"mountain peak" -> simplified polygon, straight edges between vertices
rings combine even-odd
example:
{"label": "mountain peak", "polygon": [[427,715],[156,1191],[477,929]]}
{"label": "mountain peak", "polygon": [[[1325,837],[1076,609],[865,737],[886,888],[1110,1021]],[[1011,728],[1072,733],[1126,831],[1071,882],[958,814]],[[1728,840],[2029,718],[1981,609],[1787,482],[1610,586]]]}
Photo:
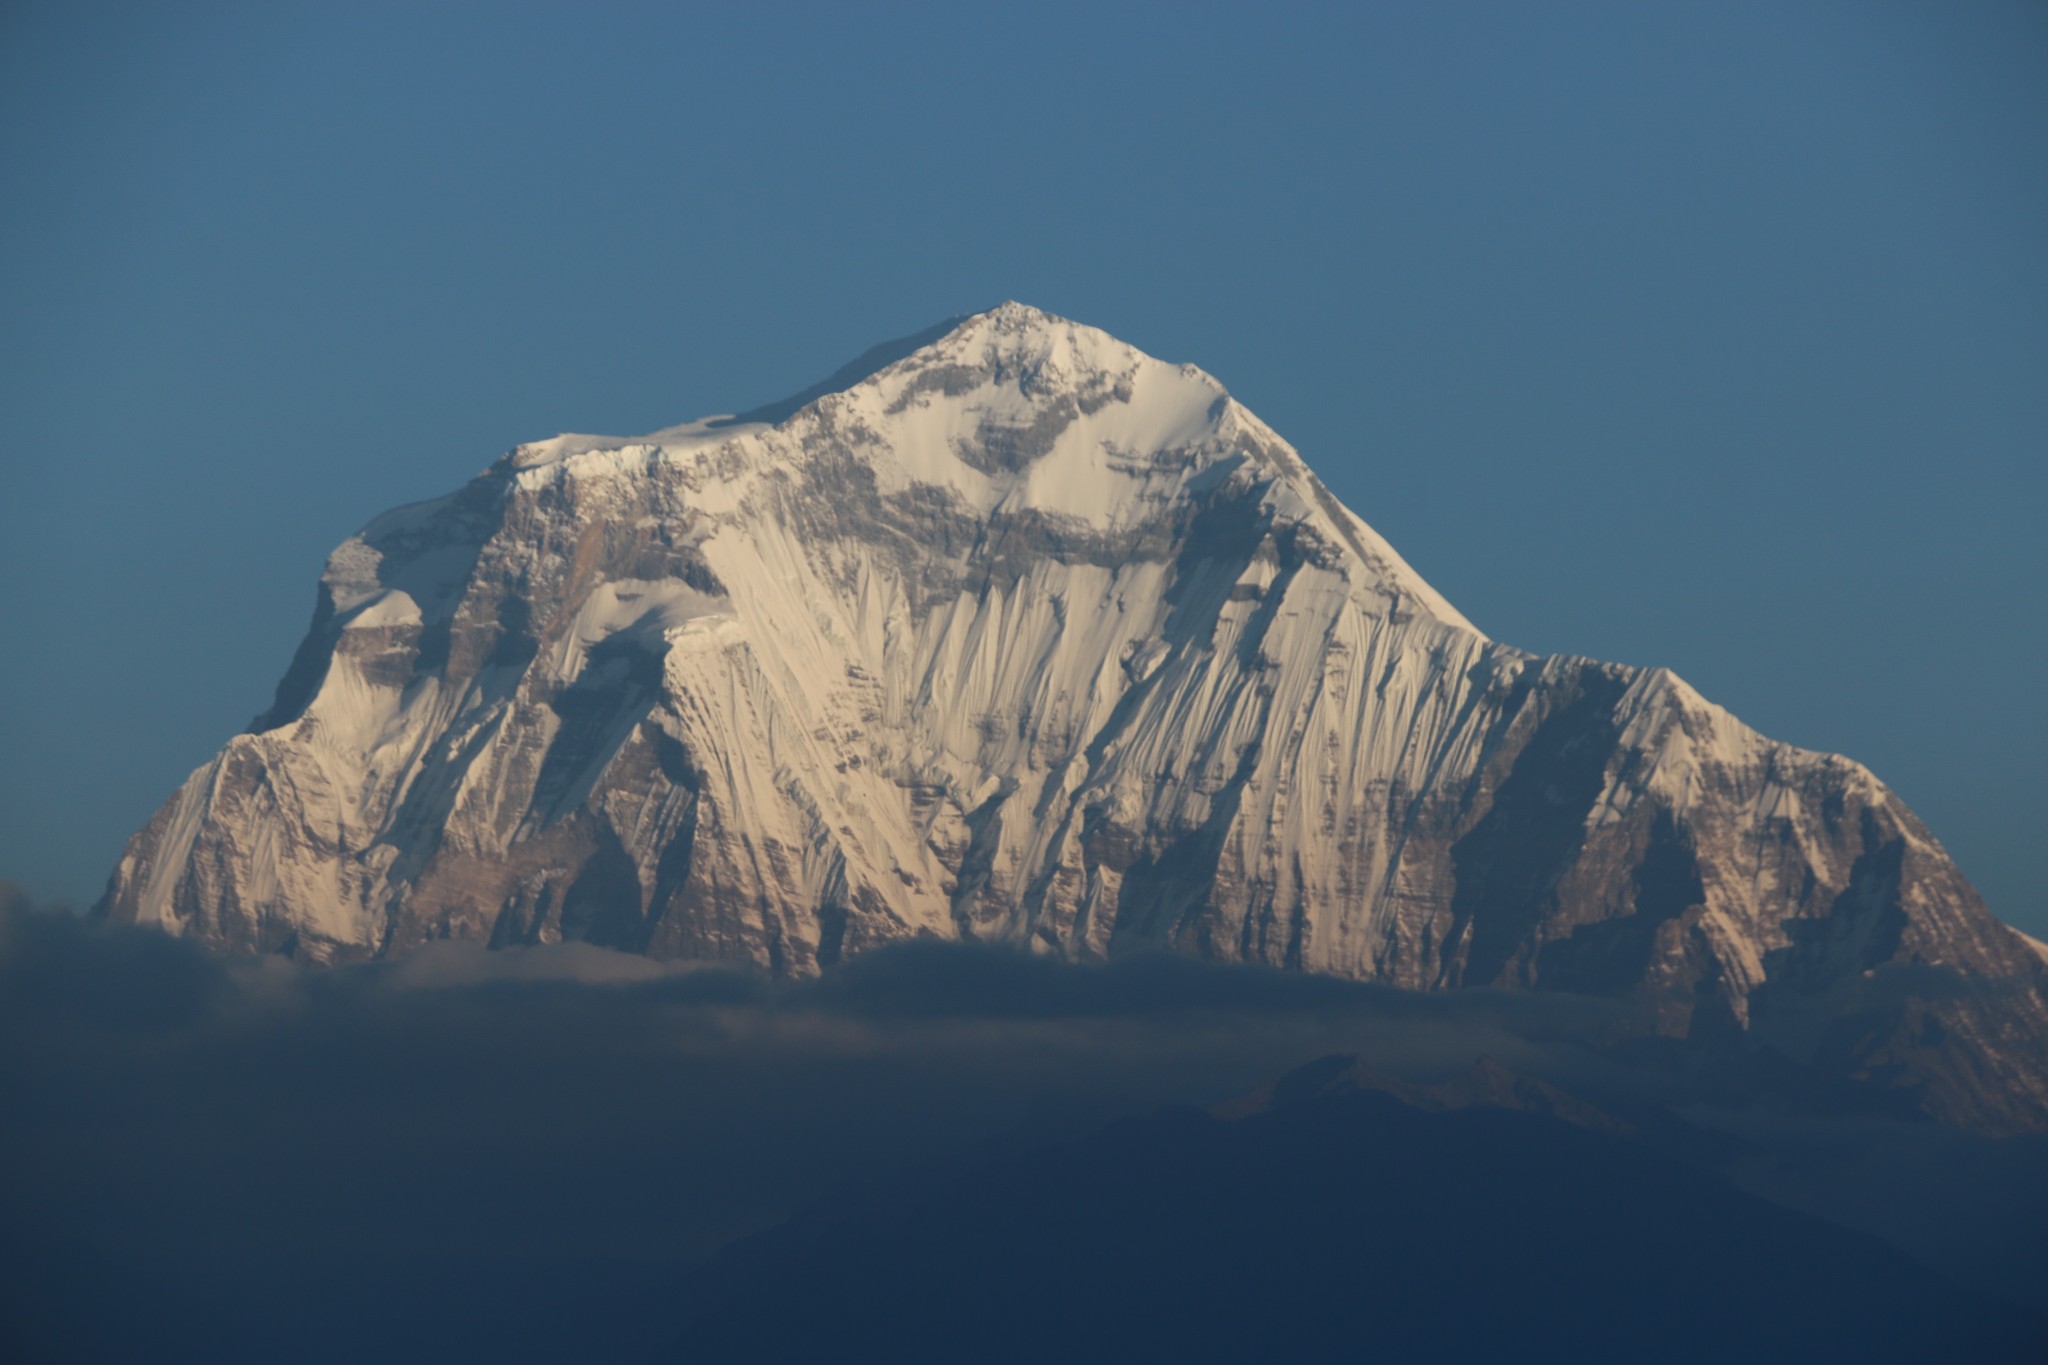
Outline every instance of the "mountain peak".
{"label": "mountain peak", "polygon": [[[1112,538],[1141,556],[1163,551],[1200,507],[1225,494],[1262,526],[1281,527],[1307,552],[1327,555],[1358,593],[1396,614],[1417,612],[1455,630],[1478,632],[1365,522],[1338,502],[1289,444],[1197,366],[1160,361],[1104,331],[1012,301],[880,345],[800,394],[732,416],[714,416],[634,438],[569,434],[519,447],[494,469],[540,484],[559,477],[639,477],[655,464],[719,470],[729,493],[740,496],[751,469],[781,468],[796,448],[830,447],[866,469],[881,493],[898,497],[915,488],[966,518],[1010,524],[1022,517],[1041,529],[1058,524],[1071,541]],[[1112,558],[1116,547],[1105,543],[1095,553]]]}
{"label": "mountain peak", "polygon": [[[1769,741],[1661,671],[1526,654],[1475,631],[1272,431],[1199,368],[1160,361],[1104,332],[1011,301],[882,346],[786,401],[636,437],[564,436],[520,447],[454,495],[382,516],[329,557],[313,624],[268,713],[221,749],[132,841],[108,888],[108,913],[221,945],[335,962],[457,937],[503,945],[573,940],[803,976],[881,944],[916,937],[991,940],[1084,959],[1157,947],[1423,989],[1490,984],[1617,997],[1659,1035],[1755,1031],[1819,1064],[1899,1076],[1931,1109],[1998,1127],[2048,1124],[2042,959],[1992,918],[1924,826],[1856,764]],[[1957,1064],[1923,1067],[1917,1038],[1978,1050]]]}
{"label": "mountain peak", "polygon": [[1008,357],[1013,370],[1022,362],[1043,358],[1056,349],[1091,352],[1098,356],[1121,352],[1124,358],[1138,358],[1139,352],[1106,333],[1012,299],[988,310],[954,316],[905,336],[877,344],[821,381],[791,396],[731,416],[707,419],[705,425],[713,430],[753,424],[777,425],[820,398],[853,389],[884,370],[902,364],[918,367],[946,358],[958,358],[974,348]]}
{"label": "mountain peak", "polygon": [[1059,316],[1013,298],[1004,300],[992,308],[970,316],[987,318],[998,321],[1019,320],[1026,324],[1063,323],[1067,321]]}
{"label": "mountain peak", "polygon": [[[966,316],[935,345],[942,348],[955,341],[963,349],[978,345],[987,348],[988,353],[1022,359],[1059,359],[1085,367],[1120,366],[1152,358],[1106,331],[1012,299],[986,311]],[[1204,376],[1220,393],[1222,386]],[[1192,366],[1175,367],[1198,374]]]}

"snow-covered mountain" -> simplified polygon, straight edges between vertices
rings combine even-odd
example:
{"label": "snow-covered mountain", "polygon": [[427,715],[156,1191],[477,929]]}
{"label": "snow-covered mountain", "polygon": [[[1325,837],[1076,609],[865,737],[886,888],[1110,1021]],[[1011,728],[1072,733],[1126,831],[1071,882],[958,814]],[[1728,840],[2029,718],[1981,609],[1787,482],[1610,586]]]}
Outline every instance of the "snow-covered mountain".
{"label": "snow-covered mountain", "polygon": [[340,962],[456,937],[503,945],[578,938],[646,953],[805,974],[871,947],[919,935],[1008,941],[1082,959],[1153,946],[1422,988],[1498,983],[1626,998],[1649,1032],[1758,1038],[1799,1060],[1907,1086],[1929,1111],[1997,1128],[2048,1124],[2043,949],[1995,920],[1923,825],[1861,765],[1763,738],[1666,671],[1528,654],[1482,635],[1319,482],[1291,447],[1200,369],[1158,361],[1098,331],[1012,302],[878,350],[791,402],[627,439],[568,435],[516,448],[454,495],[383,515],[329,558],[313,625],[269,711],[196,773],[127,847],[102,908],[228,949]]}

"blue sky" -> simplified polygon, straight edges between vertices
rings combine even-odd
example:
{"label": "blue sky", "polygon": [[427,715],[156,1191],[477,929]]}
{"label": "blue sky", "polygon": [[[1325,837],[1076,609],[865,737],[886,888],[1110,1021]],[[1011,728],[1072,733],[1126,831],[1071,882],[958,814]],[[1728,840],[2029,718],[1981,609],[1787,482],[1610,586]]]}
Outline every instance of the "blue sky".
{"label": "blue sky", "polygon": [[2048,534],[2048,7],[2019,3],[1432,4],[1367,5],[703,6],[12,4],[0,11],[0,385],[9,424],[0,497],[0,870],[44,896],[90,901],[131,829],[265,703],[306,623],[325,552],[379,510],[452,488],[513,443],[566,430],[637,432],[797,391],[876,341],[1015,296],[1216,373],[1482,629],[1521,646],[1672,667],[1769,735],[1857,756],[1908,798],[2006,919],[2048,933],[2034,853],[2048,827]]}

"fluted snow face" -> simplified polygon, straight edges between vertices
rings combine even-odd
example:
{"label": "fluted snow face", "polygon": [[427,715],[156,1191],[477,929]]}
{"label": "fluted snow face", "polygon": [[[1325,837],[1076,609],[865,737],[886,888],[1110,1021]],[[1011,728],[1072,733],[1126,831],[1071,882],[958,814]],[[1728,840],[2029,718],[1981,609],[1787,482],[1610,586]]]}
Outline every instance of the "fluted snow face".
{"label": "fluted snow face", "polygon": [[[710,419],[631,440],[570,435],[518,448],[455,496],[381,517],[329,559],[317,622],[271,712],[197,773],[129,847],[108,891],[111,913],[231,947],[347,959],[448,936],[511,943],[581,937],[634,950],[807,973],[861,948],[917,934],[1007,940],[1081,958],[1154,945],[1420,987],[1499,982],[1636,996],[1662,1031],[1769,1026],[1817,1057],[1837,1005],[1898,961],[2017,981],[2037,1018],[2040,960],[1988,914],[1921,826],[1860,766],[1766,741],[1667,673],[1531,656],[1483,637],[1315,479],[1291,448],[1201,371],[1152,359],[1100,332],[1007,303],[774,425]],[[1945,1027],[1997,1031],[2006,1016],[1949,1013]]]}

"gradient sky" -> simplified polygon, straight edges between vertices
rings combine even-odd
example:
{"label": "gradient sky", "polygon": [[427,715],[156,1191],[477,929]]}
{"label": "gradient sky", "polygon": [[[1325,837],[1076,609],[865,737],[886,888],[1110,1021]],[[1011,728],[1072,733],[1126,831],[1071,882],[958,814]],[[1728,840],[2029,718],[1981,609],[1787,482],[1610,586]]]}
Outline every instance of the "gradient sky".
{"label": "gradient sky", "polygon": [[451,489],[514,443],[569,430],[633,433],[793,393],[877,341],[1015,296],[1218,375],[1483,630],[1520,646],[1671,667],[1771,736],[1860,758],[1917,808],[2004,918],[2048,935],[2035,854],[2048,830],[2048,532],[2048,7],[2031,3],[1522,4],[934,6],[99,5],[13,2],[0,9],[0,393],[10,430],[0,462],[0,870],[43,896],[90,902],[131,830],[267,700],[308,620],[324,554],[379,510]]}

